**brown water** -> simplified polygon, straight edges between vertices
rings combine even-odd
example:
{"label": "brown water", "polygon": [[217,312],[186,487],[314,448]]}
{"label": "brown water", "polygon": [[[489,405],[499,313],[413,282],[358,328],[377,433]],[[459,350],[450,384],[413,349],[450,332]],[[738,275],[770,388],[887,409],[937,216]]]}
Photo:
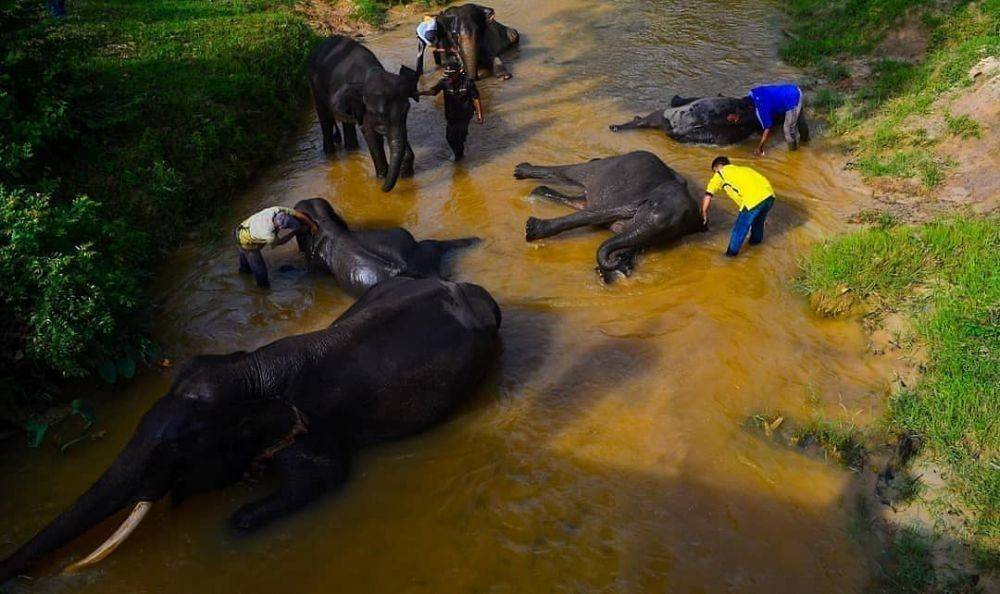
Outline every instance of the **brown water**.
{"label": "brown water", "polygon": [[[866,353],[857,324],[819,319],[789,286],[805,247],[836,230],[862,195],[843,180],[835,157],[819,142],[791,155],[778,145],[757,166],[779,192],[765,243],[730,261],[722,256],[733,211],[727,200],[716,201],[712,230],[641,258],[634,278],[608,287],[593,272],[595,249],[607,232],[579,231],[532,245],[522,241],[526,217],[565,215],[566,209],[528,197],[535,184],[511,177],[518,161],[559,165],[643,148],[654,152],[700,187],[718,149],[681,146],[652,131],[610,134],[607,125],[666,104],[672,94],[740,93],[753,83],[797,76],[776,58],[780,22],[777,2],[519,0],[495,3],[499,19],[521,30],[524,46],[510,61],[514,80],[481,82],[488,122],[472,128],[468,161],[458,168],[448,162],[440,102],[424,100],[410,111],[418,175],[386,196],[378,190],[366,152],[324,160],[316,124],[304,129],[291,155],[234,204],[215,241],[182,247],[161,271],[158,339],[176,360],[197,353],[251,349],[286,335],[324,327],[352,302],[329,278],[275,272],[282,263],[302,265],[291,244],[266,255],[273,272],[273,290],[264,293],[238,274],[228,229],[257,208],[323,195],[354,225],[403,224],[419,237],[482,236],[486,241],[457,260],[456,276],[490,289],[504,309],[502,361],[486,389],[457,418],[423,436],[363,453],[346,488],[317,505],[247,539],[232,538],[222,527],[230,511],[265,491],[267,484],[243,484],[190,500],[177,509],[162,502],[132,538],[99,567],[74,577],[45,577],[32,587],[53,592],[646,592],[855,592],[869,575],[861,551],[848,535],[847,472],[769,445],[739,428],[747,414],[775,408],[800,417],[819,410],[866,418],[887,372]],[[169,374],[150,372],[109,398],[99,411],[108,437],[62,456],[49,451],[4,451],[0,464],[2,550],[9,550],[56,514],[99,474],[130,434],[140,414],[168,388]],[[412,62],[415,46],[409,25],[368,42],[388,66]],[[58,564],[97,544],[111,529],[105,525],[62,552]],[[749,143],[722,151],[744,159],[753,149]]]}

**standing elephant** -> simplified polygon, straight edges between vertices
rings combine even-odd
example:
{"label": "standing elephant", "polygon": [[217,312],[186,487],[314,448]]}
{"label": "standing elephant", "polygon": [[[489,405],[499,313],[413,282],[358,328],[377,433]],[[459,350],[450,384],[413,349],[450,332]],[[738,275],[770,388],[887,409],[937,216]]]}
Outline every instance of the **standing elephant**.
{"label": "standing elephant", "polygon": [[130,440],[102,476],[76,501],[9,557],[0,561],[0,585],[122,509],[134,510],[122,526],[91,555],[66,569],[72,572],[99,561],[125,540],[156,501],[170,494],[174,505],[193,494],[234,484],[246,473],[264,462],[276,470],[281,483],[273,493],[239,508],[230,519],[234,529],[252,530],[298,509],[344,483],[352,452],[361,446],[417,434],[442,421],[473,393],[498,356],[500,311],[490,294],[479,286],[436,279],[391,278],[374,287],[326,329],[281,339],[253,351],[195,357],[182,367],[168,392],[144,415]]}
{"label": "standing elephant", "polygon": [[342,288],[352,294],[358,295],[381,281],[399,275],[419,277],[436,277],[441,275],[442,259],[453,250],[478,244],[479,238],[467,238],[443,241],[433,240],[416,241],[408,231],[400,227],[353,231],[324,198],[313,198],[298,202],[294,207],[297,211],[306,213],[316,224],[319,229],[317,236],[307,232],[297,237],[299,248],[306,256],[309,267],[331,273]]}
{"label": "standing elephant", "polygon": [[762,130],[755,116],[752,103],[748,106],[739,98],[725,97],[683,98],[675,95],[667,109],[655,111],[645,117],[637,116],[629,122],[609,126],[614,133],[623,130],[642,128],[659,128],[671,138],[678,142],[719,145],[735,144]]}
{"label": "standing elephant", "polygon": [[[465,4],[447,9],[437,16],[438,28],[438,48],[446,50],[451,50],[458,53],[468,75],[475,80],[479,80],[478,70],[480,66],[491,69],[497,78],[503,80],[511,79],[511,75],[500,57],[501,53],[517,45],[520,39],[518,31],[494,20],[494,9],[475,4]],[[440,64],[440,55],[436,52],[435,59]]]}
{"label": "standing elephant", "polygon": [[[333,36],[320,43],[309,58],[309,81],[322,131],[324,152],[330,154],[341,140],[338,122],[343,126],[343,141],[346,149],[358,149],[356,126],[360,126],[368,146],[378,178],[384,179],[382,190],[387,192],[392,190],[400,176],[412,176],[414,155],[407,136],[407,118],[410,99],[416,96],[417,84],[416,72],[406,67],[401,67],[398,75],[387,72],[377,58],[369,49],[346,37]],[[390,157],[387,162],[384,149],[384,140],[388,140]]]}
{"label": "standing elephant", "polygon": [[526,226],[526,241],[532,241],[551,236],[582,226],[609,225],[615,235],[602,243],[597,252],[598,270],[605,282],[612,283],[617,273],[627,277],[632,272],[635,253],[655,241],[676,238],[705,228],[698,204],[688,191],[685,180],[653,154],[645,151],[636,151],[620,156],[596,159],[580,164],[561,166],[536,166],[526,163],[516,166],[514,174],[516,178],[553,180],[583,190],[580,194],[566,195],[545,186],[539,186],[531,193],[576,208],[578,212],[558,218],[545,220],[529,217]]}

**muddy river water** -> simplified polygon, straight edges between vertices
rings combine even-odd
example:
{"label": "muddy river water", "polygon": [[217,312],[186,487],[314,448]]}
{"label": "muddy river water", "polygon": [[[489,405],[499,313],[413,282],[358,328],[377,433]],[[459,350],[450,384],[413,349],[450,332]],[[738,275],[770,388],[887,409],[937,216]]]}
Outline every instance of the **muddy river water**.
{"label": "muddy river water", "polygon": [[[290,154],[233,204],[214,241],[196,241],[178,250],[161,270],[156,338],[176,361],[197,353],[251,349],[283,336],[324,327],[352,302],[329,278],[276,270],[282,264],[302,265],[292,243],[267,253],[274,287],[266,293],[238,274],[228,229],[257,208],[323,195],[355,226],[404,225],[420,238],[483,237],[484,243],[455,259],[454,277],[484,285],[503,307],[503,355],[487,386],[455,418],[423,436],[365,451],[345,488],[320,503],[248,538],[235,538],[223,526],[230,512],[270,487],[266,478],[193,498],[175,509],[163,501],[124,546],[94,569],[72,577],[51,576],[60,563],[98,544],[111,529],[107,523],[64,550],[29,588],[45,592],[856,592],[872,571],[849,532],[848,472],[776,447],[740,428],[755,411],[776,410],[803,417],[821,411],[867,419],[885,385],[886,365],[865,354],[865,339],[856,323],[819,318],[792,288],[797,262],[809,245],[838,230],[865,193],[844,178],[834,153],[820,141],[792,154],[778,144],[755,166],[771,179],[778,196],[765,243],[730,261],[722,256],[734,210],[726,198],[715,201],[712,229],[640,258],[634,277],[606,287],[594,273],[594,251],[608,233],[586,229],[529,245],[522,239],[526,217],[565,215],[565,208],[528,197],[535,183],[512,178],[516,163],[561,164],[646,148],[691,180],[693,192],[704,186],[714,154],[750,158],[752,142],[726,149],[682,146],[653,131],[611,134],[607,125],[666,104],[674,94],[743,93],[751,84],[799,76],[777,59],[781,8],[773,1],[518,0],[494,3],[500,20],[522,31],[522,47],[509,59],[513,80],[480,82],[488,123],[472,127],[467,162],[457,167],[448,161],[440,99],[422,101],[411,109],[410,133],[418,174],[387,195],[380,192],[366,151],[326,160],[314,118],[306,122]],[[168,388],[170,372],[148,372],[103,401],[99,411],[106,438],[63,454],[7,448],[0,463],[2,551],[27,538],[93,481],[127,439],[141,413]],[[410,24],[366,41],[390,69],[412,62],[416,44]]]}

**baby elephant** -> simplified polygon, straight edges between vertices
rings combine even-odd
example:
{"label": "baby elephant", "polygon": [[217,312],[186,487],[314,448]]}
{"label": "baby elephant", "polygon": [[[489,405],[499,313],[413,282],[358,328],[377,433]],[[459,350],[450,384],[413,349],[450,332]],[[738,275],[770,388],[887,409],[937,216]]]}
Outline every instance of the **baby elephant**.
{"label": "baby elephant", "polygon": [[609,226],[615,235],[602,243],[597,252],[598,270],[605,282],[612,283],[617,274],[627,276],[631,273],[635,254],[655,241],[676,238],[705,228],[697,203],[688,192],[685,180],[653,154],[645,151],[636,151],[624,155],[594,160],[580,164],[561,166],[536,166],[526,163],[516,166],[514,174],[517,179],[545,179],[572,186],[583,192],[575,195],[564,194],[545,186],[538,186],[531,194],[553,200],[575,208],[578,212],[554,219],[542,220],[531,216],[526,223],[526,240],[531,241],[555,235],[574,228],[594,225]]}
{"label": "baby elephant", "polygon": [[478,237],[443,241],[431,240],[418,241],[402,227],[353,231],[324,198],[313,198],[297,202],[295,209],[308,215],[320,230],[317,237],[307,232],[297,237],[299,250],[305,254],[309,268],[329,272],[344,290],[354,295],[359,295],[376,284],[388,278],[401,275],[415,277],[441,277],[442,260],[450,251],[471,246],[479,242]]}
{"label": "baby elephant", "polygon": [[613,132],[631,129],[644,128],[658,128],[674,140],[683,143],[722,145],[734,144],[742,141],[754,134],[762,131],[755,115],[753,105],[738,98],[726,97],[683,98],[679,96],[674,96],[668,108],[655,111],[645,117],[637,116],[629,122],[609,126]]}

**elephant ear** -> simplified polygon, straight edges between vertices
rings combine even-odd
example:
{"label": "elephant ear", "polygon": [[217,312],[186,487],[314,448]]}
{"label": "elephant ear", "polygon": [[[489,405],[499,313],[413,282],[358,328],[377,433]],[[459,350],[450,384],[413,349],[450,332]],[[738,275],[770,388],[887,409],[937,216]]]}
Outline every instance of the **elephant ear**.
{"label": "elephant ear", "polygon": [[355,83],[351,83],[343,86],[335,93],[332,99],[333,108],[336,113],[353,118],[358,125],[362,125],[365,112],[365,107],[363,97],[363,85]]}
{"label": "elephant ear", "polygon": [[406,66],[401,66],[399,70],[400,83],[402,88],[403,93],[416,101],[419,101],[418,88],[419,77],[416,71]]}

